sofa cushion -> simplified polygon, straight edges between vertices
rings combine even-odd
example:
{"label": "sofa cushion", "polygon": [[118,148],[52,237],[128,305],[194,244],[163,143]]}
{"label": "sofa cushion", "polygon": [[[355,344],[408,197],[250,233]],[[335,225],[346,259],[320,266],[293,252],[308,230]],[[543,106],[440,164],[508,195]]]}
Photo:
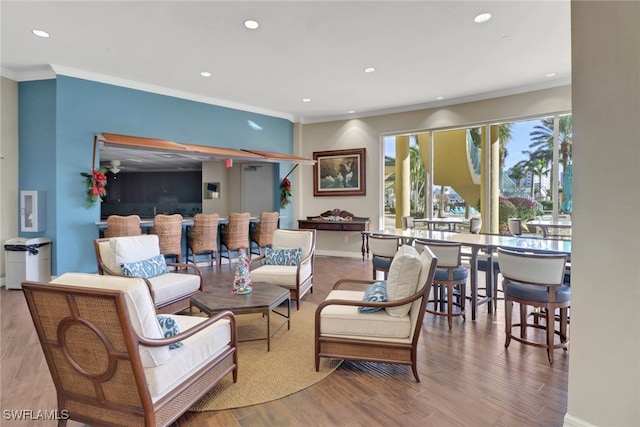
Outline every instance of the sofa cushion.
{"label": "sofa cushion", "polygon": [[[292,266],[268,265],[262,265],[250,271],[250,275],[253,282],[267,282],[290,289],[296,289],[297,272],[298,266]],[[300,281],[302,282],[312,275],[311,264],[308,262],[301,265],[300,272]]]}
{"label": "sofa cushion", "polygon": [[[399,317],[391,316],[384,310],[371,313],[360,313],[357,306],[329,305],[321,311],[321,334],[326,335],[356,337],[362,337],[368,339],[377,339],[405,341],[409,338],[411,331],[411,321],[409,316]],[[364,291],[334,290],[328,294],[327,299],[338,299],[356,301],[363,301]]]}
{"label": "sofa cushion", "polygon": [[[151,367],[144,367],[145,374],[152,400],[156,402],[182,382],[190,377],[207,363],[214,359],[230,346],[231,334],[230,322],[224,318],[192,336],[182,340],[183,346],[170,352],[171,357],[169,361],[161,366]],[[178,315],[166,315],[173,318],[179,329],[184,332],[207,319],[203,317]],[[168,351],[168,347],[164,347]]]}
{"label": "sofa cushion", "polygon": [[300,263],[301,259],[302,252],[302,248],[284,249],[276,249],[267,247],[265,250],[265,265],[273,265],[296,266]]}
{"label": "sofa cushion", "polygon": [[[158,315],[157,318],[159,324],[162,330],[164,337],[166,338],[174,336],[180,333],[179,328],[173,317],[165,315]],[[183,342],[177,342],[179,343],[170,344],[168,349],[172,350],[183,346]]]}
{"label": "sofa cushion", "polygon": [[[388,300],[387,295],[387,286],[386,281],[377,281],[372,284],[365,289],[364,295],[362,301],[371,302],[385,302]],[[370,313],[378,311],[382,309],[381,307],[372,307],[360,306],[357,310],[361,313]]]}
{"label": "sofa cushion", "polygon": [[[390,267],[387,282],[387,295],[389,301],[395,301],[406,298],[414,294],[416,291],[422,267],[420,255],[414,247],[406,245],[402,245],[394,257]],[[391,316],[400,317],[406,316],[411,308],[411,304],[406,304],[401,306],[386,308],[386,312]]]}
{"label": "sofa cushion", "polygon": [[[120,290],[125,293],[129,318],[134,329],[139,335],[148,338],[163,338],[164,336],[156,317],[155,308],[146,284],[144,280],[140,278],[113,276],[107,276],[83,273],[65,273],[51,282],[58,285],[84,287],[98,289]],[[140,356],[144,367],[154,367],[166,363],[171,357],[168,346],[151,348],[140,346]]]}
{"label": "sofa cushion", "polygon": [[165,259],[163,255],[158,255],[151,258],[138,261],[129,262],[125,262],[120,265],[123,274],[130,276],[147,278],[151,278],[168,272]]}
{"label": "sofa cushion", "polygon": [[112,238],[109,240],[110,247],[115,257],[116,264],[128,263],[152,258],[160,254],[160,252],[158,236],[153,234],[147,234],[143,235]]}
{"label": "sofa cushion", "polygon": [[154,300],[156,305],[160,305],[183,297],[198,291],[200,284],[200,277],[196,275],[192,274],[174,273],[170,272],[165,274],[148,279],[154,292]]}

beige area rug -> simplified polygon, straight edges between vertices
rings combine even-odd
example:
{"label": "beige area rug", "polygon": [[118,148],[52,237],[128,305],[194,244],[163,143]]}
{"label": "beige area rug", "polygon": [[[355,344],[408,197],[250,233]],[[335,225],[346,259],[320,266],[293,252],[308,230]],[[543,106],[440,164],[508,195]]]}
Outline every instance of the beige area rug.
{"label": "beige area rug", "polygon": [[[321,358],[319,373],[315,371],[314,352],[314,317],[316,305],[303,301],[299,312],[292,303],[291,329],[287,331],[286,324],[271,338],[271,351],[267,353],[267,341],[263,340],[240,342],[238,346],[238,381],[234,384],[230,373],[206,395],[189,410],[193,411],[209,411],[235,408],[253,405],[278,399],[306,388],[318,382],[330,374],[340,365],[341,360]],[[266,336],[266,319],[259,314],[237,315],[238,337],[241,340],[249,337]],[[284,318],[272,312],[271,319],[272,332],[283,322]]]}

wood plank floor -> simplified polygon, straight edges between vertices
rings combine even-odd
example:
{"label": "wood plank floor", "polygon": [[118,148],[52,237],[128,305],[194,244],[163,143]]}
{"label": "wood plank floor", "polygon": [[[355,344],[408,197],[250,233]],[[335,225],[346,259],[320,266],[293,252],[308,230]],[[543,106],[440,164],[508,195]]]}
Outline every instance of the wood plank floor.
{"label": "wood plank floor", "polygon": [[[184,414],[174,426],[350,426],[562,426],[567,404],[568,355],[557,349],[555,365],[549,366],[545,350],[512,342],[508,350],[504,349],[504,310],[500,303],[496,314],[488,314],[485,306],[481,306],[477,321],[455,319],[450,331],[445,319],[426,314],[419,352],[421,382],[416,384],[409,367],[366,363],[344,362],[337,371],[316,385],[279,400],[249,407],[222,411]],[[52,410],[56,408],[55,391],[21,291],[1,289],[0,294],[1,322],[1,426],[54,426],[56,421],[18,421],[5,419],[5,410]],[[371,278],[371,264],[370,260],[316,257],[314,293],[306,296],[302,302],[319,303],[325,298],[334,282],[341,278]],[[220,269],[203,268],[208,280],[231,280],[233,271],[225,265]],[[82,424],[70,421],[68,425],[74,427]]]}

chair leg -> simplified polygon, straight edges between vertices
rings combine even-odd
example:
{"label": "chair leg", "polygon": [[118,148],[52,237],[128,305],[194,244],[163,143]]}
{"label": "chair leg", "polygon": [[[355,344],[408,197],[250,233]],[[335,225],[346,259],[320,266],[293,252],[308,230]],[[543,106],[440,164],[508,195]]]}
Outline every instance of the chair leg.
{"label": "chair leg", "polygon": [[549,363],[552,364],[554,363],[554,341],[555,319],[555,315],[554,310],[552,310],[547,306],[545,310],[546,329],[547,335],[547,351]]}
{"label": "chair leg", "polygon": [[512,325],[512,321],[513,301],[505,299],[505,343],[504,345],[507,349],[511,341]]}
{"label": "chair leg", "polygon": [[[561,308],[560,311],[560,333],[561,341],[563,344],[567,342],[568,341],[567,336],[568,314],[568,308]],[[564,351],[568,351],[566,345],[562,347]]]}
{"label": "chair leg", "polygon": [[453,286],[450,282],[448,285],[447,283],[447,317],[449,329],[451,329],[452,328],[453,310],[454,284]]}
{"label": "chair leg", "polygon": [[520,308],[520,337],[524,339],[527,335],[527,306],[524,304],[519,304]]}

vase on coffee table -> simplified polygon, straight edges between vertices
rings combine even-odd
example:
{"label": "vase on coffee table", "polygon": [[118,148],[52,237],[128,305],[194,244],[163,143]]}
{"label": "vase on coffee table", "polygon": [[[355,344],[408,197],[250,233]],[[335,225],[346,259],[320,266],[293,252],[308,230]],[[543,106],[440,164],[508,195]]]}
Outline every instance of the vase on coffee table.
{"label": "vase on coffee table", "polygon": [[252,284],[249,272],[249,260],[245,247],[240,247],[238,255],[238,264],[236,268],[232,290],[234,294],[242,295],[251,293],[253,289],[252,288]]}

